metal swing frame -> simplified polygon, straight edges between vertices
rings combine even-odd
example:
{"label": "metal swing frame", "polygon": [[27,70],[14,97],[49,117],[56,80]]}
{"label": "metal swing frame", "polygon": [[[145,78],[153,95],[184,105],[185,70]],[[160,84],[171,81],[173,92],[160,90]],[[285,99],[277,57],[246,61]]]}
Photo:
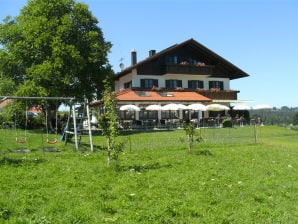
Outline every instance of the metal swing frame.
{"label": "metal swing frame", "polygon": [[28,112],[27,103],[26,101],[25,116],[25,124],[24,137],[22,138],[19,137],[17,129],[17,118],[15,110],[14,112],[14,122],[16,135],[15,140],[18,143],[27,143],[27,132],[28,116]]}
{"label": "metal swing frame", "polygon": [[[69,101],[70,108],[70,112],[69,117],[72,114],[74,120],[73,125],[74,134],[75,140],[75,147],[77,152],[79,149],[78,133],[77,128],[76,119],[75,106],[74,108],[75,98],[73,97],[32,97],[24,96],[26,97],[16,96],[0,96],[0,102],[1,102],[7,99],[29,100],[56,100],[56,101],[60,100],[64,100]],[[91,125],[90,118],[88,117],[89,118],[88,123],[89,129],[90,149],[92,153],[93,151],[93,142],[92,138]],[[27,138],[23,139],[20,139],[16,138],[16,141],[20,142],[18,143],[23,143],[27,142]],[[89,111],[88,100],[84,100],[87,102],[87,114],[89,114]],[[54,144],[54,141],[49,141],[48,143],[51,144],[51,142]],[[26,116],[28,116],[27,113],[26,111]]]}
{"label": "metal swing frame", "polygon": [[[49,144],[56,144],[58,142],[57,139],[58,138],[55,138],[51,140],[49,140],[49,135],[48,120],[48,111],[46,107],[45,114],[45,118],[46,132],[47,136],[46,137],[46,142]],[[58,111],[57,113],[58,108],[56,107],[55,123],[55,133],[57,136],[58,120]]]}

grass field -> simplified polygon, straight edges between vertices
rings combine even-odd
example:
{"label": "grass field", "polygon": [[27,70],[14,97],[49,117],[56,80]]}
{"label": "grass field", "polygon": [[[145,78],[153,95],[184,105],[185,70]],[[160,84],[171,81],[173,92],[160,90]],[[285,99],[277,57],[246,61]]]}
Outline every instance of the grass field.
{"label": "grass field", "polygon": [[[128,133],[120,135],[119,139],[126,142],[125,152],[121,155],[117,169],[107,167],[106,151],[98,150],[106,143],[103,136],[94,136],[95,153],[89,153],[87,136],[83,138],[80,152],[75,152],[73,143],[66,146],[62,143],[50,146],[60,150],[60,152],[45,152],[40,149],[50,147],[44,141],[46,136],[29,131],[28,142],[23,144],[16,143],[14,131],[0,130],[0,223],[169,223],[298,223],[298,132],[274,126],[257,127],[257,143],[255,143],[253,127],[218,129],[202,129],[201,134],[204,141],[196,144],[192,153],[188,153],[184,130],[158,132]],[[15,153],[16,149],[30,149],[30,153]]]}

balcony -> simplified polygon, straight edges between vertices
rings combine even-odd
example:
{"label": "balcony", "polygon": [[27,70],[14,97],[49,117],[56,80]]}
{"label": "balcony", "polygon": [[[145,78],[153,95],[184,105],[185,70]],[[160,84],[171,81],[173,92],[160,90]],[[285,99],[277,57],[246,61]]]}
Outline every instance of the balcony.
{"label": "balcony", "polygon": [[198,93],[206,97],[211,99],[224,100],[237,100],[237,94],[241,91],[229,90],[198,90]]}
{"label": "balcony", "polygon": [[198,66],[186,64],[167,64],[165,70],[165,75],[166,73],[177,74],[186,74],[203,75],[212,75],[214,66],[208,65],[202,66]]}

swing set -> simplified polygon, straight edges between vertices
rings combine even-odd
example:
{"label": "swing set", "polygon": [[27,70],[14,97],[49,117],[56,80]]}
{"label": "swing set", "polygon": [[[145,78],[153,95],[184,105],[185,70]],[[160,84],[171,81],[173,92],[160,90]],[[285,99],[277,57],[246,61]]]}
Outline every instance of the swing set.
{"label": "swing set", "polygon": [[[75,98],[71,97],[29,97],[9,96],[0,96],[0,102],[9,99],[21,100],[25,100],[26,102],[25,115],[25,124],[23,137],[18,130],[18,126],[16,110],[14,115],[16,136],[15,141],[18,143],[27,143],[28,141],[27,131],[28,125],[28,109],[27,100],[43,100],[68,101],[70,106],[70,112],[69,117],[70,117],[72,113],[73,125],[73,130],[75,141],[75,147],[77,152],[79,149],[78,133],[77,129],[76,118],[75,108],[74,104]],[[50,130],[48,118],[49,118],[49,114],[47,109],[46,107],[45,114],[46,137],[46,142],[49,144],[56,144],[58,141],[56,137],[52,139],[50,139]],[[90,147],[90,148],[93,153],[93,145],[90,119],[88,116],[88,123]],[[58,131],[58,105],[56,106],[55,123],[55,133],[57,137]],[[68,131],[69,128],[69,118],[66,125]],[[89,108],[87,105],[87,114],[89,114]],[[86,99],[85,101],[88,106],[88,102]]]}
{"label": "swing set", "polygon": [[[48,111],[46,107],[45,114],[45,118],[46,134],[46,142],[49,144],[56,144],[57,142],[57,138],[51,139],[50,141],[49,136],[49,132],[48,117]],[[56,106],[55,122],[55,134],[57,137],[58,133],[58,109]]]}
{"label": "swing set", "polygon": [[18,131],[17,114],[15,110],[14,113],[14,121],[15,131],[16,135],[15,140],[17,143],[26,143],[27,141],[27,132],[28,118],[27,105],[27,101],[26,101],[25,118],[25,124],[24,131],[24,135],[21,137]]}

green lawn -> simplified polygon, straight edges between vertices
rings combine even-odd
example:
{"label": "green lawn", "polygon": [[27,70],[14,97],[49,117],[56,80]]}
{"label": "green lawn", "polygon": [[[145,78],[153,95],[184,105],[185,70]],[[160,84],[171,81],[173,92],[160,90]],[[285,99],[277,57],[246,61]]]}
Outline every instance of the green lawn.
{"label": "green lawn", "polygon": [[[125,152],[121,155],[118,169],[108,168],[105,151],[98,150],[106,143],[102,136],[94,136],[95,152],[90,154],[88,146],[88,137],[83,138],[80,152],[75,152],[73,143],[66,146],[62,143],[51,145],[62,152],[41,152],[42,147],[49,147],[44,141],[45,135],[30,132],[28,142],[23,144],[15,143],[15,131],[0,130],[0,223],[145,223],[287,223],[298,223],[298,132],[274,126],[257,127],[257,145],[255,141],[253,127],[218,129],[204,129],[200,131],[205,142],[196,143],[192,154],[188,153],[184,130],[158,132],[128,133],[123,134],[118,138],[126,142]],[[30,149],[31,153],[15,153],[15,149]]]}

